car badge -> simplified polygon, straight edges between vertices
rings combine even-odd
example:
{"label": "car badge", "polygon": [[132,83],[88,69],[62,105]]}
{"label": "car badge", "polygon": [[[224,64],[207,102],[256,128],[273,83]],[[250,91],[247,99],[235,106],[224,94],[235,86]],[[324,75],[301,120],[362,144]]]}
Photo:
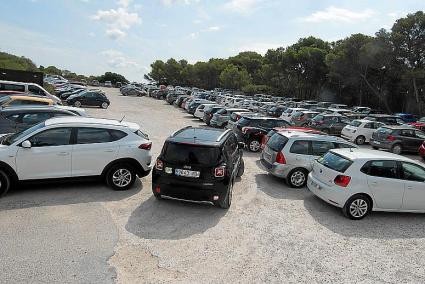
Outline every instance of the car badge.
{"label": "car badge", "polygon": [[191,169],[191,166],[185,166],[182,168],[187,169]]}

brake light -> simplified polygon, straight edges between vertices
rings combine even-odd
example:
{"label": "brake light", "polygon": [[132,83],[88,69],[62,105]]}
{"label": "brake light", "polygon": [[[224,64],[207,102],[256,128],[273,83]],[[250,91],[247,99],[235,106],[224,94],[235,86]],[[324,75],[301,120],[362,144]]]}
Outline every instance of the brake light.
{"label": "brake light", "polygon": [[160,171],[164,170],[163,169],[163,161],[162,161],[159,159],[157,159],[155,164],[155,168]]}
{"label": "brake light", "polygon": [[152,142],[147,142],[149,143],[144,143],[139,146],[138,148],[144,150],[151,150],[152,144]]}
{"label": "brake light", "polygon": [[225,176],[225,166],[220,166],[222,167],[218,167],[214,169],[214,175],[216,178],[220,178]]}
{"label": "brake light", "polygon": [[286,160],[282,152],[278,152],[277,156],[276,157],[276,163],[282,164],[286,164]]}
{"label": "brake light", "polygon": [[347,187],[351,180],[351,177],[343,175],[339,175],[335,177],[334,182],[337,185],[343,187]]}
{"label": "brake light", "polygon": [[391,135],[388,135],[387,138],[388,141],[394,141],[395,139],[395,137]]}
{"label": "brake light", "polygon": [[237,121],[242,117],[240,115],[236,115],[236,121]]}

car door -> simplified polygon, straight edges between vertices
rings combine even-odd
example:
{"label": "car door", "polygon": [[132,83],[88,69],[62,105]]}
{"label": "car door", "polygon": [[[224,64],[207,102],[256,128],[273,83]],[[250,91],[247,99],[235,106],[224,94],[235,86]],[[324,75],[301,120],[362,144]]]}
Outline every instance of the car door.
{"label": "car door", "polygon": [[[73,146],[72,165],[72,176],[76,177],[79,176],[89,176],[100,175],[107,164],[114,160],[119,149],[119,144],[116,142],[117,138],[122,138],[125,133],[117,130],[111,130],[103,128],[81,127],[77,129],[75,145]],[[114,132],[118,131],[116,136]],[[121,136],[118,132],[122,132]]]}
{"label": "car door", "polygon": [[71,165],[72,149],[71,138],[72,128],[60,128],[54,128],[45,130],[34,135],[28,139],[31,143],[31,148],[27,148],[19,147],[16,158],[17,172],[20,180],[71,177]]}
{"label": "car door", "polygon": [[401,162],[401,171],[402,177],[404,181],[405,187],[405,191],[403,201],[403,210],[414,210],[425,211],[425,168],[415,164],[407,162]]}
{"label": "car door", "polygon": [[285,156],[287,164],[296,166],[307,167],[307,168],[311,166],[311,143],[310,141],[302,140],[298,140],[294,141],[290,148],[289,152],[292,154]]}
{"label": "car door", "polygon": [[415,130],[413,129],[402,129],[400,133],[400,137],[402,142],[402,146],[404,150],[413,151],[417,151],[421,143],[419,143],[415,133]]}
{"label": "car door", "polygon": [[376,203],[376,207],[388,210],[393,210],[400,209],[402,205],[402,202],[405,189],[405,185],[403,180],[399,178],[399,173],[397,163],[396,161],[388,160],[376,160],[368,162],[367,166],[363,167],[362,170],[367,176],[367,183]]}

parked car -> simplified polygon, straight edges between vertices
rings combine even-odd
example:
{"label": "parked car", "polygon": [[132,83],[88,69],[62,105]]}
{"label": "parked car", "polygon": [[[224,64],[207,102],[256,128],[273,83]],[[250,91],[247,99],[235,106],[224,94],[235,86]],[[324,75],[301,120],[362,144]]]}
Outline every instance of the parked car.
{"label": "parked car", "polygon": [[41,122],[54,117],[71,116],[77,116],[77,114],[68,110],[63,109],[52,106],[20,106],[18,107],[12,107],[4,108],[0,109],[0,134],[3,134],[19,132]]}
{"label": "parked car", "polygon": [[195,117],[201,119],[202,121],[204,114],[204,109],[208,106],[217,106],[217,104],[211,102],[209,103],[203,103],[198,106],[195,111],[194,115]]}
{"label": "parked car", "polygon": [[18,91],[20,92],[31,93],[38,96],[43,97],[49,98],[57,103],[61,103],[61,100],[57,97],[49,93],[49,92],[39,85],[34,83],[17,82],[0,80],[0,91]]}
{"label": "parked car", "polygon": [[78,94],[84,92],[88,91],[86,90],[88,89],[82,88],[80,89],[72,89],[68,91],[60,93],[61,94],[58,94],[61,99],[61,100],[65,100],[69,97],[73,95]]}
{"label": "parked car", "polygon": [[280,117],[282,114],[285,109],[286,111],[286,107],[284,106],[273,106],[267,111],[267,115],[271,116],[272,117]]}
{"label": "parked car", "polygon": [[72,105],[76,107],[87,106],[97,106],[106,109],[109,107],[110,103],[109,99],[106,96],[103,92],[99,91],[90,91],[86,92],[80,93],[69,97],[66,101],[67,105]]}
{"label": "parked car", "polygon": [[421,118],[417,121],[413,123],[409,123],[409,125],[411,125],[416,128],[420,130],[425,131],[425,117],[423,117]]}
{"label": "parked car", "polygon": [[205,202],[213,204],[222,208],[229,208],[231,204],[233,187],[236,178],[242,176],[244,172],[243,151],[243,144],[238,143],[236,137],[232,131],[206,128],[199,128],[187,127],[178,131],[166,140],[160,155],[157,159],[152,174],[152,190],[154,195],[157,199],[166,198],[189,201]]}
{"label": "parked car", "polygon": [[341,135],[341,132],[344,127],[350,123],[350,121],[345,117],[339,114],[320,114],[311,119],[309,126],[313,128],[321,131],[328,134],[333,135]]}
{"label": "parked car", "polygon": [[[330,104],[332,105],[328,106],[328,108],[333,109],[348,109],[348,106],[345,104]],[[320,104],[319,106],[321,106]]]}
{"label": "parked car", "polygon": [[314,162],[312,171],[309,175],[307,185],[311,192],[329,204],[341,208],[345,216],[354,220],[362,219],[372,211],[425,212],[425,192],[424,188],[425,176],[425,169],[423,165],[405,157],[388,153],[362,149],[336,149],[329,152]]}
{"label": "parked car", "polygon": [[289,107],[282,113],[281,118],[289,122],[291,121],[291,116],[298,111],[307,111],[307,109],[303,108],[297,108]]}
{"label": "parked car", "polygon": [[280,131],[297,131],[306,133],[322,135],[326,135],[326,134],[322,132],[312,128],[304,127],[291,126],[289,127],[276,127],[271,130],[265,135],[263,137],[260,148],[263,150],[269,139],[276,133]]}
{"label": "parked car", "polygon": [[3,107],[15,106],[32,105],[54,105],[55,103],[54,101],[48,98],[36,96],[25,96],[21,95],[17,96],[15,95],[11,95],[13,96],[5,96],[0,98],[0,106]]}
{"label": "parked car", "polygon": [[220,110],[215,113],[210,121],[210,126],[215,127],[225,127],[227,124],[230,118],[230,115],[234,112],[238,112],[249,111],[245,109],[235,108],[225,108]]}
{"label": "parked car", "polygon": [[213,117],[214,114],[224,108],[223,106],[213,106],[215,107],[208,108],[204,110],[204,112],[203,121],[208,125],[210,125],[210,122]]}
{"label": "parked car", "polygon": [[190,96],[186,95],[180,95],[180,97],[179,95],[175,101],[174,101],[173,105],[177,107],[181,107],[182,104],[184,100],[188,98]]}
{"label": "parked car", "polygon": [[308,173],[311,171],[311,166],[313,161],[327,152],[331,149],[340,148],[356,148],[357,146],[340,138],[326,135],[320,135],[309,133],[304,133],[297,131],[281,131],[274,134],[267,143],[261,155],[261,162],[268,172],[277,177],[284,178],[289,186],[296,188],[300,188],[306,185]]}
{"label": "parked car", "polygon": [[383,123],[387,125],[401,125],[405,123],[400,117],[392,115],[382,114],[371,114],[364,118],[364,119],[368,120],[375,121]]}
{"label": "parked car", "polygon": [[256,152],[260,151],[261,147],[261,142],[263,138],[268,132],[274,128],[278,127],[282,128],[291,126],[291,124],[285,120],[277,118],[249,116],[244,116],[234,125],[233,129],[239,141],[244,142],[250,152]]}
{"label": "parked car", "polygon": [[133,86],[128,88],[127,88],[123,90],[122,95],[125,96],[137,96],[139,97],[148,95],[147,94],[147,92],[137,87]]}
{"label": "parked car", "polygon": [[197,108],[202,104],[207,104],[205,103],[213,104],[213,102],[207,100],[201,99],[196,99],[189,104],[187,108],[188,113],[194,115]]}
{"label": "parked car", "polygon": [[146,135],[141,132],[137,124],[112,120],[75,117],[68,117],[52,118],[20,132],[1,137],[1,145],[0,158],[2,162],[0,166],[0,195],[4,195],[9,189],[11,185],[21,181],[53,179],[61,178],[100,177],[106,181],[109,186],[116,190],[128,190],[133,184],[137,175],[140,177],[148,175],[151,169],[151,142]]}
{"label": "parked car", "polygon": [[375,150],[380,148],[389,150],[395,154],[400,154],[403,152],[417,152],[419,148],[425,140],[425,134],[421,131],[414,128],[403,126],[384,126],[375,131],[372,136],[370,140],[370,144]]}
{"label": "parked car", "polygon": [[113,87],[111,81],[105,81],[104,84],[105,87]]}
{"label": "parked car", "polygon": [[358,145],[362,145],[365,143],[369,143],[370,139],[372,135],[376,130],[384,125],[383,123],[366,120],[354,120],[349,124],[342,129],[341,136],[343,138]]}
{"label": "parked car", "polygon": [[419,155],[421,156],[424,161],[425,161],[425,140],[420,147],[418,151]]}
{"label": "parked car", "polygon": [[307,127],[312,119],[314,117],[319,114],[319,112],[313,111],[296,111],[291,117],[291,118],[290,122],[295,126]]}
{"label": "parked car", "polygon": [[416,115],[405,113],[396,113],[395,115],[399,117],[404,121],[402,122],[409,123],[415,123],[417,120],[418,119]]}

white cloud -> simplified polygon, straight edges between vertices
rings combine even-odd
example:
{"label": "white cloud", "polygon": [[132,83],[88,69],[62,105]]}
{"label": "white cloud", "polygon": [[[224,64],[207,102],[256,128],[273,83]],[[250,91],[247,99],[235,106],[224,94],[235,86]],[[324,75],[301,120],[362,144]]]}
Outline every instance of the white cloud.
{"label": "white cloud", "polygon": [[125,56],[122,52],[115,50],[109,49],[111,50],[106,50],[100,53],[105,57],[106,57],[106,61],[109,66],[113,68],[127,68],[131,67],[136,68],[140,68],[140,65],[136,62],[131,60]]}
{"label": "white cloud", "polygon": [[368,19],[372,17],[376,14],[373,10],[367,9],[359,12],[351,11],[347,9],[334,7],[335,6],[330,6],[324,10],[315,12],[309,16],[301,18],[302,21],[307,22],[317,23],[330,21],[333,22],[351,22],[364,20]]}
{"label": "white cloud", "polygon": [[231,0],[229,1],[222,6],[226,10],[243,14],[248,14],[252,12],[258,5],[263,0]]}
{"label": "white cloud", "polygon": [[174,4],[185,4],[187,5],[195,3],[199,3],[201,1],[199,0],[160,0],[163,5],[170,6]]}
{"label": "white cloud", "polygon": [[201,30],[204,32],[213,32],[220,31],[221,29],[221,27],[217,26],[213,26],[209,27],[205,29]]}
{"label": "white cloud", "polygon": [[232,52],[239,52],[250,51],[254,51],[260,54],[264,54],[263,55],[270,49],[276,49],[276,48],[284,46],[285,45],[274,43],[255,42],[253,43],[249,43],[241,46],[237,48],[232,50]]}
{"label": "white cloud", "polygon": [[126,36],[126,33],[123,31],[117,28],[106,29],[106,35],[110,38],[115,40],[118,39],[122,38]]}

